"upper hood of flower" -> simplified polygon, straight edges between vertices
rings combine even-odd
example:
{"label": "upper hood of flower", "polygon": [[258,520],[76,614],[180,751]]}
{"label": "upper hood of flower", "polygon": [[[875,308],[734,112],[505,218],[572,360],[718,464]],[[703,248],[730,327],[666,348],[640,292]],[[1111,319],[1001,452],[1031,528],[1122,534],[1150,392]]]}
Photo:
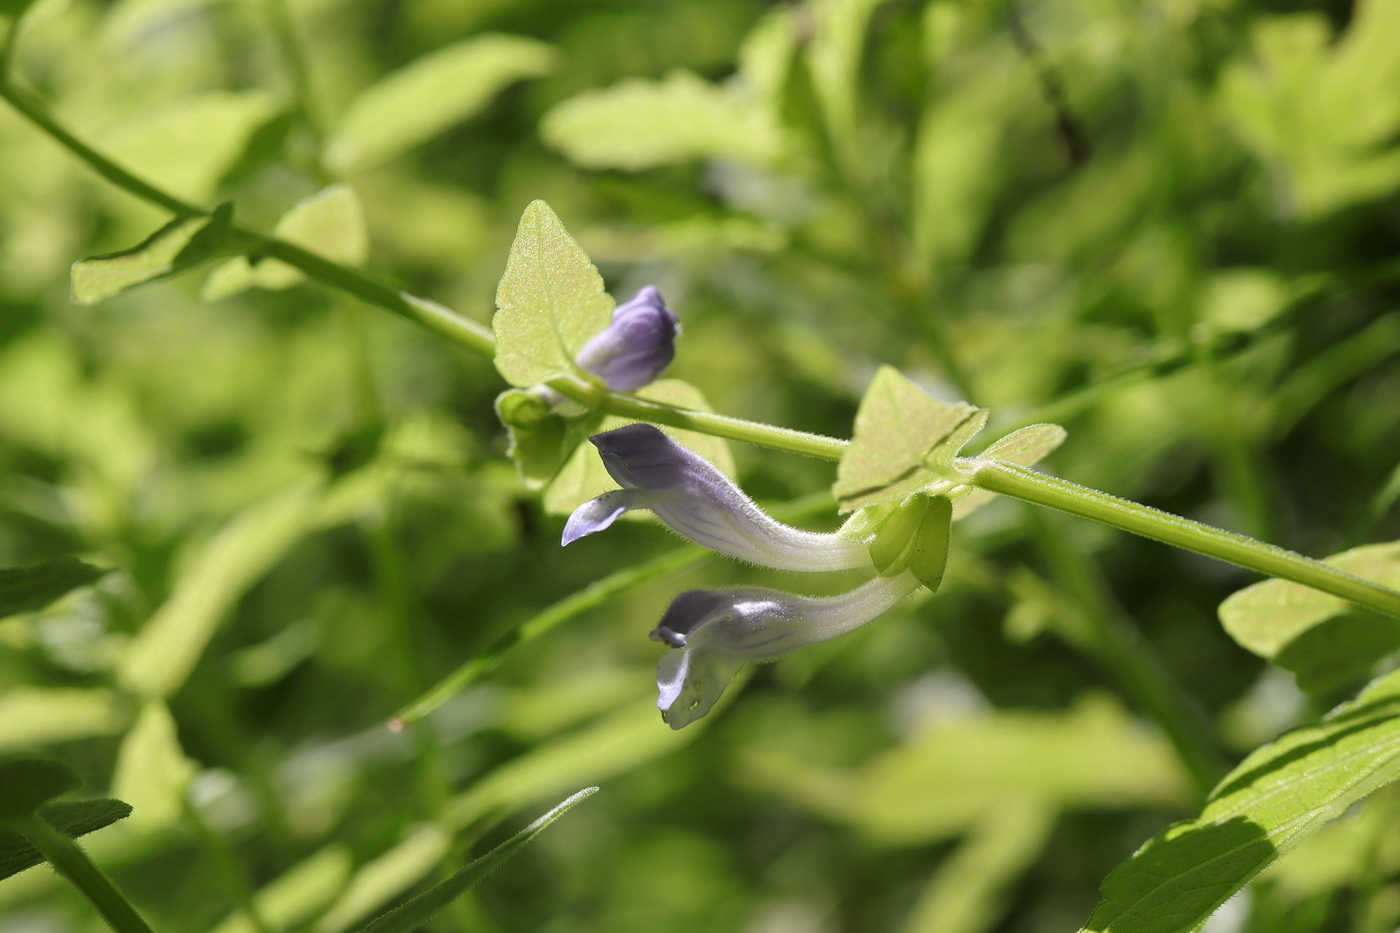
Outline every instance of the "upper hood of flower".
{"label": "upper hood of flower", "polygon": [[679,444],[651,424],[636,423],[590,437],[608,472],[623,488],[580,505],[565,525],[563,544],[608,527],[623,511],[635,508],[650,509],[673,530],[692,541],[744,560],[781,569],[818,572],[869,566],[870,560],[865,546],[836,535],[809,532],[780,523],[765,513],[713,464]]}
{"label": "upper hood of flower", "polygon": [[878,577],[849,592],[831,597],[810,597],[762,587],[743,587],[720,590],[690,590],[676,596],[649,637],[671,647],[658,662],[658,706],[666,722],[676,730],[708,713],[745,661],[772,659],[798,647],[839,636],[873,620],[920,586],[918,579],[908,572],[890,577]]}

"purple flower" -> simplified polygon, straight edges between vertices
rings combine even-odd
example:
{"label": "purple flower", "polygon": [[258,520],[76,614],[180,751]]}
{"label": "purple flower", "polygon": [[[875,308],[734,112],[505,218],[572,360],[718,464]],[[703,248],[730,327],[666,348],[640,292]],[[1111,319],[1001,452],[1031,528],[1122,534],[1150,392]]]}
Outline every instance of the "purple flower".
{"label": "purple flower", "polygon": [[788,570],[818,572],[870,566],[869,552],[864,545],[837,535],[808,532],[783,524],[768,516],[713,464],[680,445],[651,424],[637,423],[592,436],[607,471],[623,488],[604,494],[578,507],[567,521],[562,538],[563,545],[609,527],[625,510],[647,508],[682,537],[726,554],[757,564]]}
{"label": "purple flower", "polygon": [[658,289],[650,285],[641,289],[632,300],[616,307],[609,325],[585,344],[575,358],[579,366],[597,376],[612,390],[626,392],[642,387],[655,380],[675,356],[674,340],[679,332],[678,317],[665,303]]}
{"label": "purple flower", "polygon": [[833,638],[857,628],[887,611],[922,585],[913,574],[906,572],[894,576],[878,577],[845,594],[828,597],[808,597],[760,587],[685,591],[675,598],[649,637],[672,647],[657,662],[658,706],[666,723],[676,730],[706,715],[745,661],[772,659],[798,647]]}

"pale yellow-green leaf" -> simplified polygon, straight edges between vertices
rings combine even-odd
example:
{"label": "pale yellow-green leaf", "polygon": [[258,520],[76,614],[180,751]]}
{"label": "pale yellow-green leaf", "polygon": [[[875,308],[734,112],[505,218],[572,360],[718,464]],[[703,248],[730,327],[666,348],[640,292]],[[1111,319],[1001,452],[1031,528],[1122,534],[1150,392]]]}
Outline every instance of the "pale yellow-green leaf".
{"label": "pale yellow-green leaf", "polygon": [[[1334,37],[1331,22],[1319,12],[1257,18],[1251,31],[1249,48],[1221,71],[1216,102],[1230,127],[1275,174],[1286,208],[1304,217],[1318,216],[1355,202],[1384,195],[1400,182],[1400,148],[1394,144],[1400,128],[1400,96],[1393,92],[1400,79],[1400,57],[1394,54],[1395,36],[1400,33],[1400,8],[1391,0],[1360,0],[1341,37]],[[1341,101],[1368,101],[1366,108],[1338,105]]]}
{"label": "pale yellow-green leaf", "polygon": [[1011,800],[1031,800],[1053,810],[1129,808],[1181,804],[1186,797],[1186,776],[1169,742],[1132,719],[1117,703],[1103,696],[1089,696],[1067,711],[992,711],[928,725],[903,744],[879,755],[855,770],[824,768],[765,747],[749,747],[739,761],[744,782],[780,795],[831,820],[850,825],[874,844],[889,846],[922,845],[966,832]]}
{"label": "pale yellow-green leaf", "polygon": [[[1032,466],[1059,446],[1068,435],[1061,426],[1052,424],[1033,424],[1020,429],[999,439],[978,455],[978,459],[995,459],[1023,466]],[[996,494],[980,489],[975,489],[955,504],[954,519],[961,519],[989,501]]]}
{"label": "pale yellow-green leaf", "polygon": [[853,440],[841,459],[833,491],[843,510],[851,510],[903,497],[921,490],[935,493],[958,484],[945,476],[962,445],[985,424],[987,412],[963,402],[949,403],[934,400],[892,367],[881,367],[866,392],[857,413]]}
{"label": "pale yellow-green leaf", "polygon": [[427,824],[418,829],[400,843],[358,869],[347,886],[331,907],[312,927],[312,933],[341,933],[358,925],[387,906],[392,901],[428,876],[447,856],[451,850],[452,835],[445,827],[435,824]]}
{"label": "pale yellow-green leaf", "polygon": [[876,759],[866,770],[852,804],[851,820],[867,835],[886,844],[907,844],[940,838],[959,831],[1014,796],[1028,797],[1059,808],[1131,807],[1180,801],[1186,779],[1168,741],[1135,723],[1116,703],[1095,696],[1064,713],[1001,712],[930,727],[907,744]]}
{"label": "pale yellow-green leaf", "polygon": [[[369,243],[362,205],[353,188],[340,182],[299,201],[280,218],[273,231],[273,236],[304,248],[322,257],[344,265],[359,266],[367,260]],[[252,287],[283,289],[300,283],[305,277],[301,271],[276,259],[266,258],[254,265],[241,255],[221,265],[211,273],[202,290],[201,297],[208,301],[216,301]]]}
{"label": "pale yellow-green leaf", "polygon": [[129,715],[113,691],[98,688],[45,687],[15,685],[0,692],[0,752],[31,749],[45,744],[119,733],[129,721]]}
{"label": "pale yellow-green leaf", "polygon": [[[444,812],[446,821],[454,827],[464,827],[496,811],[517,809],[523,805],[556,795],[581,784],[596,783],[626,772],[688,743],[703,731],[703,723],[715,720],[714,712],[697,726],[678,731],[664,728],[652,696],[625,705],[603,720],[543,744],[486,774],[448,803]],[[730,696],[739,692],[731,686]]]}
{"label": "pale yellow-green leaf", "polygon": [[225,205],[210,215],[176,218],[156,231],[138,245],[121,251],[80,260],[72,266],[70,274],[71,294],[77,304],[91,305],[141,284],[190,268],[226,250],[232,205]]}
{"label": "pale yellow-green leaf", "polygon": [[380,80],[352,102],[332,132],[325,149],[327,164],[341,172],[360,170],[385,161],[481,111],[502,89],[520,80],[542,76],[554,70],[558,55],[551,45],[518,36],[487,34],[468,39],[426,55]]}
{"label": "pale yellow-green leaf", "polygon": [[[618,486],[605,469],[596,449],[592,444],[585,442],[578,445],[546,489],[543,498],[544,509],[551,514],[568,515],[581,504]],[[658,425],[660,429],[679,443],[708,460],[728,476],[734,477],[736,468],[727,441],[716,436]],[[708,412],[712,410],[700,390],[682,380],[664,379],[644,387],[635,393],[638,397],[689,409]],[[610,416],[604,419],[595,434],[631,423],[633,419]]]}
{"label": "pale yellow-green leaf", "polygon": [[[254,903],[260,918],[275,930],[284,930],[303,924],[325,909],[345,888],[352,874],[354,863],[349,851],[341,845],[332,845],[325,848],[291,868],[259,890],[254,897]],[[235,911],[209,933],[260,933],[253,921],[242,911]]]}
{"label": "pale yellow-green leaf", "polygon": [[859,76],[871,15],[886,0],[817,0],[810,5],[814,30],[807,47],[813,86],[825,116],[830,134],[839,149],[853,157],[856,150],[859,108]]}
{"label": "pale yellow-green leaf", "polygon": [[1010,907],[1006,890],[1030,865],[1043,848],[1054,824],[1055,808],[1034,799],[1014,798],[982,816],[971,828],[951,857],[942,862],[917,902],[902,933],[979,933],[992,927]]}
{"label": "pale yellow-green leaf", "polygon": [[775,113],[781,105],[782,94],[799,45],[801,11],[795,8],[781,6],[770,10],[756,22],[746,37],[738,53],[738,71],[750,92]]}
{"label": "pale yellow-green leaf", "polygon": [[141,116],[115,130],[105,141],[101,150],[119,164],[145,178],[158,180],[161,188],[195,203],[207,201],[214,193],[219,182],[243,154],[253,133],[276,114],[278,106],[274,97],[265,91],[212,91],[196,95]]}
{"label": "pale yellow-green leaf", "polygon": [[774,113],[757,98],[733,87],[714,85],[687,71],[674,71],[661,80],[630,78],[604,89],[586,91],[555,106],[542,119],[540,131],[545,141],[565,154],[573,162],[586,168],[638,170],[708,158],[725,157],[762,165],[772,163],[781,154],[782,138]]}
{"label": "pale yellow-green leaf", "polygon": [[614,302],[604,290],[603,278],[545,201],[532,201],[523,213],[496,296],[497,311],[492,321],[497,344],[494,362],[501,375],[512,385],[526,387],[559,376],[578,372],[574,359],[585,343],[609,324]]}
{"label": "pale yellow-green leaf", "polygon": [[[1219,606],[1219,617],[1227,632],[1243,647],[1265,658],[1271,658],[1309,629],[1327,620],[1351,611],[1352,605],[1341,598],[1289,581],[1274,579],[1252,585],[1231,595]],[[1361,577],[1392,587],[1400,587],[1400,541],[1358,547],[1326,558],[1324,562]]]}
{"label": "pale yellow-green leaf", "polygon": [[142,696],[167,697],[183,684],[208,642],[235,602],[302,536],[315,526],[319,496],[319,485],[309,481],[293,485],[248,508],[221,529],[189,558],[168,599],[145,624],[126,652],[119,667],[119,678],[124,687]]}
{"label": "pale yellow-green leaf", "polygon": [[163,699],[151,699],[144,703],[133,726],[124,738],[119,749],[112,784],[112,795],[134,807],[128,824],[135,829],[149,832],[174,823],[182,817],[186,791],[196,772],[196,766],[185,757],[177,736],[175,723]]}

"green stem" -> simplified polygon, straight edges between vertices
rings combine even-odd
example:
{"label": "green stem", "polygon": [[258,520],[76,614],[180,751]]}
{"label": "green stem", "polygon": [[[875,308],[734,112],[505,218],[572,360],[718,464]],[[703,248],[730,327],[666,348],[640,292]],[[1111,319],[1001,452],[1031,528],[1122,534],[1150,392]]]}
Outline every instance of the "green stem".
{"label": "green stem", "polygon": [[1331,594],[1391,617],[1400,618],[1400,592],[1396,591],[1296,553],[1234,533],[1229,532],[1003,461],[966,459],[958,461],[965,477],[974,485],[987,490],[1082,517],[1271,576],[1290,580]]}
{"label": "green stem", "polygon": [[22,820],[14,821],[11,825],[35,845],[56,871],[78,888],[118,933],[152,933],[151,929],[133,907],[91,860],[76,842],[54,828],[36,814]]}
{"label": "green stem", "polygon": [[278,259],[299,269],[310,277],[412,321],[465,348],[489,359],[495,355],[495,341],[490,329],[438,303],[409,294],[355,269],[327,260],[291,243],[236,228],[234,233],[255,240],[252,250]]}
{"label": "green stem", "polygon": [[133,194],[177,214],[200,215],[208,213],[146,182],[112,162],[75,137],[50,117],[45,107],[35,96],[11,83],[7,75],[0,75],[0,96],[38,127],[85,162],[102,177]]}
{"label": "green stem", "polygon": [[839,460],[849,441],[708,412],[687,409],[609,392],[598,403],[597,408],[608,413],[670,426],[828,460]]}

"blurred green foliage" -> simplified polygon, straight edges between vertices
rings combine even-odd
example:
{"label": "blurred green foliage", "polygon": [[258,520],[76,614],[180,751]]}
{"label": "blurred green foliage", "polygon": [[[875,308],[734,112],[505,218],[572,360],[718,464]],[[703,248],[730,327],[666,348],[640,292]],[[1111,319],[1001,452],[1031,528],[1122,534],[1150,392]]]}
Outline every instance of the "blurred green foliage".
{"label": "blurred green foliage", "polygon": [[[655,715],[650,627],[675,591],[737,580],[794,588],[791,578],[722,561],[676,562],[561,623],[540,612],[599,580],[678,546],[654,524],[632,523],[560,551],[558,514],[600,490],[601,473],[581,449],[544,501],[518,478],[492,404],[503,385],[489,364],[265,259],[186,252],[204,221],[180,220],[161,254],[69,266],[82,257],[128,250],[173,218],[98,178],[8,108],[0,111],[0,567],[76,556],[109,572],[53,604],[0,621],[0,752],[44,749],[135,810],[86,844],[161,933],[255,932],[245,901],[271,930],[343,931],[445,878],[562,796],[596,782],[603,791],[430,925],[429,930],[769,933],[1074,929],[1091,915],[1104,877],[1158,829],[1199,812],[1185,767],[1138,697],[1084,636],[1086,612],[1134,625],[1229,760],[1352,695],[1396,641],[1369,628],[1304,650],[1262,648],[1300,681],[1235,646],[1216,620],[1216,604],[1254,579],[1242,571],[996,499],[956,526],[943,588],[854,634],[756,669],[707,720],[674,734]],[[578,0],[401,0],[38,0],[17,24],[12,65],[73,132],[142,177],[202,206],[231,201],[236,218],[488,321],[521,211],[543,197],[576,235],[617,300],[655,282],[683,319],[674,374],[721,412],[846,438],[861,392],[884,363],[936,396],[990,409],[989,438],[1046,419],[1070,430],[1048,463],[1066,477],[1319,556],[1398,537],[1400,217],[1400,4],[1392,0],[885,0]],[[1383,791],[1294,850],[1216,917],[1222,931],[1392,930],[1400,920],[1399,797]],[[0,882],[0,932],[93,930],[91,909],[51,874],[34,869]],[[826,488],[836,471],[817,461],[729,444],[744,488],[771,504]],[[413,728],[394,734],[384,723],[441,678],[534,620],[548,628]]]}

